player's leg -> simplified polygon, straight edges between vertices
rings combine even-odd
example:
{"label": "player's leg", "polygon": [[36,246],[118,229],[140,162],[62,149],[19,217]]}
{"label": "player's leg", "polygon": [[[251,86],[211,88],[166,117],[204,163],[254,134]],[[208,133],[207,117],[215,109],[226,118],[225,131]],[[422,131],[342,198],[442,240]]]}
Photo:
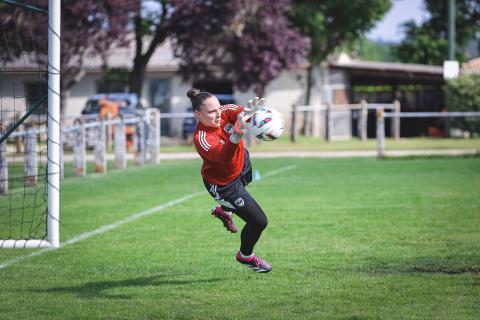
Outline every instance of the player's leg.
{"label": "player's leg", "polygon": [[263,210],[248,192],[247,192],[233,202],[237,208],[233,210],[240,218],[246,222],[246,223],[241,233],[241,244],[240,249],[237,253],[236,258],[238,262],[246,265],[256,272],[268,272],[272,270],[271,266],[268,262],[257,257],[253,252],[255,245],[258,241],[263,231],[268,226],[268,220]]}
{"label": "player's leg", "polygon": [[232,214],[231,210],[235,207],[223,199],[219,192],[221,193],[222,187],[217,185],[208,183],[209,182],[204,181],[204,184],[210,195],[220,204],[211,210],[211,215],[219,219],[227,230],[233,233],[237,233],[237,228],[233,220]]}

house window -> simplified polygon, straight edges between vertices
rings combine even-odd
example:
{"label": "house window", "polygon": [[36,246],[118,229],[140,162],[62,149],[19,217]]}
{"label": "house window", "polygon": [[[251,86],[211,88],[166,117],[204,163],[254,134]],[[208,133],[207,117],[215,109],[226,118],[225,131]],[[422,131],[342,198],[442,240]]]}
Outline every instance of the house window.
{"label": "house window", "polygon": [[[34,106],[33,105],[37,103],[39,99],[46,95],[47,95],[47,86],[46,82],[42,82],[26,82],[25,85],[26,100],[27,106],[27,110]],[[46,98],[41,104],[34,112],[34,114],[41,115],[46,115],[48,110],[48,101]]]}

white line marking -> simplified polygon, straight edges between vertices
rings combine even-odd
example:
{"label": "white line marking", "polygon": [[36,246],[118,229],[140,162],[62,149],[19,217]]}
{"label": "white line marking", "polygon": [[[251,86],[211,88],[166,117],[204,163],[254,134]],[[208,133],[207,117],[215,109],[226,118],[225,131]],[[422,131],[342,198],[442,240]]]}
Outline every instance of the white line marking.
{"label": "white line marking", "polygon": [[296,165],[292,165],[284,167],[274,170],[273,170],[264,174],[263,176],[266,177],[278,174],[283,172],[292,170],[296,168]]}
{"label": "white line marking", "polygon": [[[150,209],[136,213],[126,218],[111,224],[105,225],[97,229],[80,234],[64,242],[62,242],[60,248],[44,248],[30,254],[19,256],[13,259],[4,262],[0,264],[0,270],[23,260],[41,255],[47,252],[59,249],[67,245],[71,245],[96,235],[104,233],[117,228],[127,223],[134,221],[143,217],[149,216],[157,212],[186,201],[205,193],[203,190],[202,192],[198,192],[170,201],[166,203]],[[296,166],[292,165],[286,167],[280,168],[266,173],[264,176],[270,176],[296,168]]]}

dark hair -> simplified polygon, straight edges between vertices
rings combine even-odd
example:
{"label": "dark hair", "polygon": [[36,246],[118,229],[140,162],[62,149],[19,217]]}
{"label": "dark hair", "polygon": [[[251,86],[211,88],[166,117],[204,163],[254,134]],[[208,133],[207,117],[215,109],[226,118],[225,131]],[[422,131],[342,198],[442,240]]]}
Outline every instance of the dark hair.
{"label": "dark hair", "polygon": [[213,96],[211,93],[207,92],[203,92],[197,89],[193,88],[187,92],[187,97],[189,97],[191,101],[194,111],[200,111],[200,106],[202,105],[205,100]]}

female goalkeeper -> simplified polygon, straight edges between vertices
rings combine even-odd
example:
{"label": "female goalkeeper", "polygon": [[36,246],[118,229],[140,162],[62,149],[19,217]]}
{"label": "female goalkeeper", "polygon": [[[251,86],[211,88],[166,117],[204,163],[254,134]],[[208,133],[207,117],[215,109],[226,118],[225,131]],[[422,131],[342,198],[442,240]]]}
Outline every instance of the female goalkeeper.
{"label": "female goalkeeper", "polygon": [[210,93],[201,91],[197,89],[192,89],[186,92],[192,103],[197,123],[194,135],[194,144],[203,161],[201,173],[205,186],[210,194],[220,205],[212,209],[212,215],[221,220],[229,232],[238,232],[232,218],[232,211],[247,223],[241,231],[241,246],[236,255],[236,261],[246,265],[256,272],[271,272],[271,266],[268,262],[257,257],[253,252],[254,247],[268,223],[266,215],[257,203],[246,190],[245,186],[252,181],[252,170],[248,152],[245,148],[242,138],[245,123],[254,111],[264,103],[264,99],[256,99],[248,102],[248,108],[232,104],[221,106],[218,99]]}

